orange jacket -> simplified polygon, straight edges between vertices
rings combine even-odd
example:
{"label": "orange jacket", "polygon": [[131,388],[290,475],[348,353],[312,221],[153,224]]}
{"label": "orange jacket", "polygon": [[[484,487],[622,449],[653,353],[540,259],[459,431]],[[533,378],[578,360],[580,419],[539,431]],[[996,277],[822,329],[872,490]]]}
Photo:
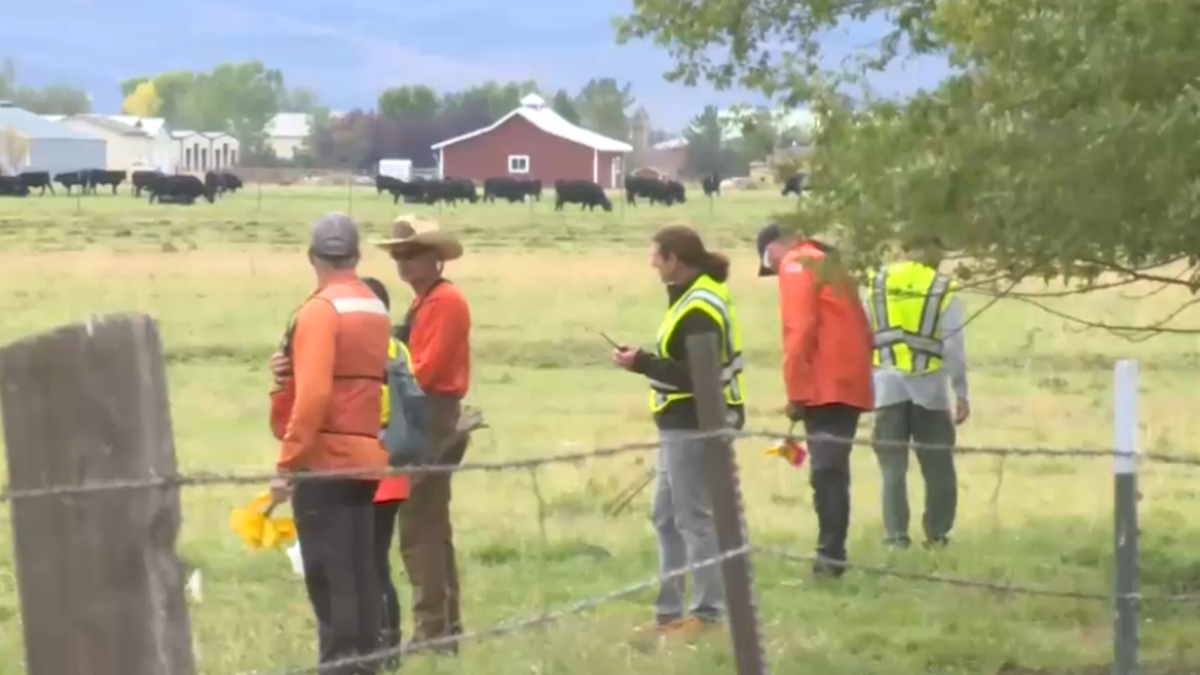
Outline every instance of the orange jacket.
{"label": "orange jacket", "polygon": [[[387,310],[367,286],[351,273],[334,278],[308,299],[296,315],[291,353],[293,376],[272,393],[272,429],[282,441],[277,468],[282,472],[386,468],[387,454],[379,441],[381,400],[390,336],[390,321]],[[278,420],[285,409],[289,414],[281,435]]]}
{"label": "orange jacket", "polygon": [[784,255],[779,266],[780,309],[783,329],[783,368],[788,400],[810,406],[840,403],[866,411],[874,408],[872,377],[872,334],[853,279],[844,271],[822,266],[825,260],[825,249],[812,240],[804,240]]}

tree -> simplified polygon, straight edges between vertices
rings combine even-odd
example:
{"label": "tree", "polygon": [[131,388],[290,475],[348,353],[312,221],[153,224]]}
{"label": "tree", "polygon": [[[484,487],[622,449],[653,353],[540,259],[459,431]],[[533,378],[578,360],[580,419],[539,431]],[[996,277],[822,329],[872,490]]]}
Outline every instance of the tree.
{"label": "tree", "polygon": [[[255,61],[221,63],[209,73],[197,73],[189,71],[171,71],[151,77],[132,78],[121,83],[122,92],[127,96],[133,94],[145,82],[151,83],[161,103],[159,113],[174,127],[210,131],[227,131],[241,141],[243,157],[262,156],[265,152],[264,126],[280,109],[295,94],[287,89],[281,71],[269,68],[260,61]],[[302,103],[312,103],[311,99],[302,95]]]}
{"label": "tree", "polygon": [[[820,119],[810,158],[812,183],[822,185],[821,198],[802,201],[799,223],[837,223],[834,235],[861,266],[880,258],[889,242],[937,233],[971,261],[959,269],[975,278],[1004,280],[1003,290],[1025,277],[1064,278],[1083,291],[1099,287],[1099,276],[1109,275],[1106,285],[1149,279],[1200,290],[1200,233],[1192,215],[1200,211],[1200,149],[1196,149],[1200,35],[1186,29],[1200,19],[1198,3],[1157,0],[1130,3],[1117,0],[967,0],[831,3],[814,0],[751,0],[724,14],[699,11],[682,0],[635,0],[635,13],[620,25],[621,38],[651,37],[671,51],[678,65],[667,77],[691,81],[703,77],[719,84],[737,81],[795,101],[814,100]],[[846,87],[894,60],[903,41],[918,53],[943,51],[958,71],[933,89],[902,101],[881,100],[867,88],[855,106],[845,100]],[[860,18],[885,7],[893,9],[893,31],[877,48],[864,52],[854,68],[833,72],[821,67],[812,48],[820,33],[844,18]],[[721,42],[732,46],[725,59],[708,60],[705,50]],[[1149,271],[1174,261],[1187,267],[1178,277]]]}
{"label": "tree", "polygon": [[153,81],[147,80],[142,82],[125,98],[122,108],[126,114],[141,117],[156,117],[162,106],[162,102],[159,98]]}
{"label": "tree", "polygon": [[40,89],[21,85],[18,81],[16,65],[12,60],[6,59],[0,67],[0,99],[11,101],[17,106],[39,114],[71,115],[90,112],[91,108],[91,101],[89,96],[81,90],[63,84],[53,84]]}
{"label": "tree", "polygon": [[555,94],[552,103],[552,109],[565,119],[573,124],[580,124],[580,117],[575,105],[575,102],[567,91],[563,89],[559,89]]}
{"label": "tree", "polygon": [[689,175],[698,176],[714,173],[725,176],[745,174],[746,163],[735,151],[725,146],[724,139],[724,123],[717,108],[709,104],[692,122],[686,130],[684,135],[688,142],[685,169]]}
{"label": "tree", "polygon": [[620,87],[614,78],[594,78],[583,87],[575,101],[575,106],[582,126],[608,137],[624,141],[629,138],[630,121],[626,111],[636,102],[631,92],[632,88],[631,82]]}
{"label": "tree", "polygon": [[438,94],[432,89],[423,85],[393,87],[386,90],[380,94],[378,101],[378,110],[380,114],[394,120],[430,120],[437,116],[442,110],[442,102]]}
{"label": "tree", "polygon": [[306,88],[292,88],[283,92],[278,103],[278,112],[311,114],[321,106],[318,94],[313,90]]}

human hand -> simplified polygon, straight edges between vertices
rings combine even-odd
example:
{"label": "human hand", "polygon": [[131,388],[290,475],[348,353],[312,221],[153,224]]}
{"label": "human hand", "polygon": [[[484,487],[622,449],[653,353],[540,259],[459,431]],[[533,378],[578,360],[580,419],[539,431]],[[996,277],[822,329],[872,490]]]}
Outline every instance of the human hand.
{"label": "human hand", "polygon": [[272,506],[286,502],[290,499],[293,489],[292,482],[288,477],[280,475],[272,479],[270,485],[270,490],[272,498]]}
{"label": "human hand", "polygon": [[786,406],[785,413],[789,420],[793,422],[803,422],[805,415],[805,409],[804,404],[799,402],[789,401]]}
{"label": "human hand", "polygon": [[276,352],[270,357],[269,366],[272,374],[276,382],[279,383],[288,376],[292,374],[292,363],[289,357],[280,352]]}
{"label": "human hand", "polygon": [[969,404],[967,400],[959,397],[956,402],[954,420],[954,425],[960,425],[968,419],[971,413]]}
{"label": "human hand", "polygon": [[636,357],[639,350],[625,345],[621,345],[612,352],[612,360],[614,364],[627,370],[631,370],[633,366]]}

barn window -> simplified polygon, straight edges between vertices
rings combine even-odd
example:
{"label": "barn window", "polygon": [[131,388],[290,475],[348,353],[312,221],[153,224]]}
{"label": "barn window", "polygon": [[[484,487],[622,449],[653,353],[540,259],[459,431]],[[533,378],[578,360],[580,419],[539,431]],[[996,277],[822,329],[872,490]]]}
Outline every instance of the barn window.
{"label": "barn window", "polygon": [[508,158],[508,169],[510,173],[528,173],[530,169],[529,155],[510,155]]}
{"label": "barn window", "polygon": [[230,151],[229,165],[232,166],[237,163],[237,151],[238,150],[234,149]]}

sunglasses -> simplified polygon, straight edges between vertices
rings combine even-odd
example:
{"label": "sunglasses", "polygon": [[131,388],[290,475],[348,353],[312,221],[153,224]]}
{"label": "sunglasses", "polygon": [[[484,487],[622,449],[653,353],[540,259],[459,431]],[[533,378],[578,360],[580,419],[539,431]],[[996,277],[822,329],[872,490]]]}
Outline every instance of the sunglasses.
{"label": "sunglasses", "polygon": [[432,249],[420,248],[395,249],[390,253],[392,260],[397,261],[410,260],[424,255],[430,252]]}

